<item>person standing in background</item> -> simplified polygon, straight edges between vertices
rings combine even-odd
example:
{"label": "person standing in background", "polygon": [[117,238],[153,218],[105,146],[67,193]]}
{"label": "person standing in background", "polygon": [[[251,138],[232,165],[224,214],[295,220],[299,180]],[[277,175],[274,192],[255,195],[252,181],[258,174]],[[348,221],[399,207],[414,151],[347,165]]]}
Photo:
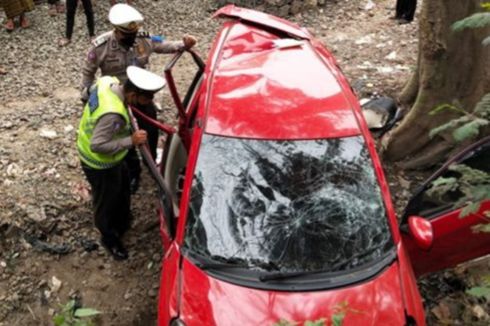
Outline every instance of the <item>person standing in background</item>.
{"label": "person standing in background", "polygon": [[15,28],[15,23],[14,19],[19,16],[19,25],[23,28],[27,28],[31,25],[25,15],[25,13],[33,10],[34,6],[33,0],[1,0],[0,3],[1,3],[7,18],[7,21],[4,27],[8,32],[12,32]]}
{"label": "person standing in background", "polygon": [[[62,47],[68,45],[71,41],[74,26],[76,10],[78,5],[78,0],[66,0],[66,28],[65,37],[59,40],[58,45]],[[86,18],[86,21],[90,39],[94,38],[95,35],[94,30],[94,15],[93,8],[91,0],[81,0],[84,10]]]}
{"label": "person standing in background", "polygon": [[397,0],[396,5],[396,11],[395,18],[399,23],[400,24],[406,24],[412,22],[414,18],[415,12],[416,10],[417,0]]}

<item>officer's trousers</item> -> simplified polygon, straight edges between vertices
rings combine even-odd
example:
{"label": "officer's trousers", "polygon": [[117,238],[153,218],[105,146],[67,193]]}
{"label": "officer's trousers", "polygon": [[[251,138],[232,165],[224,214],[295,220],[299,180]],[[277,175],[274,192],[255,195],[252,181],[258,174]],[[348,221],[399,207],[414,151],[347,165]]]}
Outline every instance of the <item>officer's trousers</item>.
{"label": "officer's trousers", "polygon": [[82,162],[82,168],[89,183],[92,189],[92,200],[94,212],[94,219],[95,225],[100,232],[106,243],[112,244],[126,232],[130,226],[130,195],[129,174],[125,161],[112,168],[99,170],[91,168],[86,165]]}
{"label": "officer's trousers", "polygon": [[397,0],[396,5],[396,13],[395,18],[400,19],[404,19],[408,21],[413,21],[416,9],[417,1],[418,0]]}
{"label": "officer's trousers", "polygon": [[[139,128],[145,130],[148,136],[148,143],[150,150],[152,156],[155,161],[156,158],[156,153],[158,142],[159,130],[155,127],[145,121],[137,115],[135,115]],[[139,178],[141,172],[141,168],[138,156],[136,151],[133,147],[128,153],[125,160],[128,165],[130,177],[132,179]],[[147,106],[136,106],[137,109],[149,117],[153,119],[157,119],[157,114],[156,105],[153,103]]]}

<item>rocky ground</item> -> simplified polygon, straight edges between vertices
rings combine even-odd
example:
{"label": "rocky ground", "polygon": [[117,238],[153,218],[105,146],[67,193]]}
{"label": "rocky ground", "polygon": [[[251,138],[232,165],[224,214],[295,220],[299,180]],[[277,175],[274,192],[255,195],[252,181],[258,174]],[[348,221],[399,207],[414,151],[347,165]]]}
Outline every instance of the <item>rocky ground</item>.
{"label": "rocky ground", "polygon": [[[29,16],[33,27],[26,30],[17,29],[12,33],[0,32],[0,319],[0,325],[51,325],[52,315],[71,298],[77,298],[84,306],[95,308],[103,312],[96,322],[101,325],[151,325],[155,322],[161,258],[162,254],[155,212],[155,196],[153,182],[146,176],[139,191],[133,198],[134,226],[124,241],[130,249],[130,260],[115,263],[98,244],[98,236],[92,223],[88,188],[80,169],[74,145],[76,131],[81,111],[77,88],[80,81],[81,64],[89,45],[83,10],[78,11],[72,44],[65,48],[58,48],[57,40],[64,35],[64,15],[49,18],[46,5],[43,1]],[[348,78],[363,97],[382,95],[395,95],[403,85],[414,65],[417,51],[417,24],[399,25],[387,18],[393,15],[394,1],[378,0],[373,7],[368,0],[330,0],[318,11],[305,12],[289,18],[313,31],[335,55]],[[489,260],[485,259],[420,280],[420,284],[426,303],[429,324],[488,324],[489,304],[464,295],[464,291],[489,270]],[[209,18],[215,6],[206,0],[134,0],[146,18],[145,27],[153,33],[161,33],[169,39],[178,39],[186,32],[199,38],[198,51],[205,57],[220,23]],[[413,188],[422,180],[420,175],[402,173],[395,167],[387,167],[397,209],[402,208]],[[106,19],[110,1],[96,0],[96,34],[110,29]],[[158,98],[162,108],[159,118],[173,123],[175,114],[167,91]],[[176,71],[177,82],[183,87],[189,80],[191,66],[184,63]],[[170,56],[156,56],[152,58],[150,69],[160,73]]]}

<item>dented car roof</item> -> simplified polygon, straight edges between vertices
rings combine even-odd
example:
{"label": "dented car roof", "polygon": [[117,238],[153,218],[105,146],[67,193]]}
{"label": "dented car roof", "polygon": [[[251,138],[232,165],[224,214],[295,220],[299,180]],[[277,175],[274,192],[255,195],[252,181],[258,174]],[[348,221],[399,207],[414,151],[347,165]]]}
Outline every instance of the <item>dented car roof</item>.
{"label": "dented car roof", "polygon": [[320,54],[308,39],[292,36],[284,31],[266,27],[238,19],[234,19],[225,23],[218,45],[212,51],[208,65],[209,72],[208,83],[207,114],[205,132],[224,136],[265,139],[307,139],[344,137],[361,134],[354,110],[345,93],[351,90],[337,79],[335,64]]}

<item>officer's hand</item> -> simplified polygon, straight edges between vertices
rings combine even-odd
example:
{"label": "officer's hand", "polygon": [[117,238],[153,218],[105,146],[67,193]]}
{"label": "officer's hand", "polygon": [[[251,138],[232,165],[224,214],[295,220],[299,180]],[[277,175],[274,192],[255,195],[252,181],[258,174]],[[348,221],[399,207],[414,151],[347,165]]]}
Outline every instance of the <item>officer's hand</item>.
{"label": "officer's hand", "polygon": [[137,130],[131,135],[133,145],[136,146],[140,145],[146,142],[147,140],[147,132],[144,130]]}
{"label": "officer's hand", "polygon": [[196,43],[197,41],[195,37],[191,35],[186,35],[183,37],[183,41],[185,49],[189,49],[193,47]]}

